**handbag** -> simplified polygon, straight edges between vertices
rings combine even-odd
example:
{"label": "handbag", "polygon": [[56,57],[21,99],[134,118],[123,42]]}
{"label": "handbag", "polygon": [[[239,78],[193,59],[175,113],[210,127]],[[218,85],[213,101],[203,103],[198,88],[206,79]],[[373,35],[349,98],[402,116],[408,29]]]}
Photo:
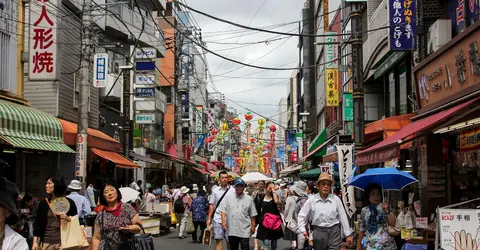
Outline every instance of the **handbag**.
{"label": "handbag", "polygon": [[80,225],[79,221],[78,216],[72,216],[70,222],[61,220],[61,229],[60,233],[61,245],[61,249],[84,248],[88,247],[89,245],[87,240],[83,229]]}
{"label": "handbag", "polygon": [[282,221],[281,216],[270,213],[265,213],[262,221],[262,225],[267,229],[275,231],[278,231],[282,229]]}
{"label": "handbag", "polygon": [[298,225],[296,220],[294,219],[292,219],[292,221],[291,219],[289,223],[288,221],[287,227],[289,230],[295,233],[296,233],[298,229]]}
{"label": "handbag", "polygon": [[142,225],[138,225],[141,229],[143,233],[144,234],[136,234],[130,237],[128,240],[129,249],[144,250],[154,250],[154,247],[153,238],[150,234],[146,234],[144,229]]}

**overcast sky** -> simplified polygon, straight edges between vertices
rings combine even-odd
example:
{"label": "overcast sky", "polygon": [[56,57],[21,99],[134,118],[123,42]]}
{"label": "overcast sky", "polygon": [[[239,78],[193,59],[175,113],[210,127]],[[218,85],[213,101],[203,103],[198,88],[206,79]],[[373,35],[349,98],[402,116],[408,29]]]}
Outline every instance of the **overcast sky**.
{"label": "overcast sky", "polygon": [[[196,13],[192,13],[202,30],[203,39],[207,44],[207,48],[222,55],[235,60],[255,65],[269,67],[298,67],[298,37],[289,37],[243,29],[214,20]],[[231,101],[231,100],[266,117],[277,119],[279,99],[287,96],[288,86],[288,78],[292,75],[292,71],[270,71],[247,67],[224,60],[208,52],[207,57],[210,71],[213,76],[216,91],[222,92],[226,97],[227,104],[237,109],[243,121],[243,114],[248,111]],[[196,9],[223,19],[253,27],[264,27],[264,29],[272,29],[274,25],[284,25],[273,30],[291,33],[298,33],[298,22],[286,25],[284,24],[301,20],[301,10],[304,4],[303,0],[187,0],[187,4]],[[249,43],[270,39],[280,39],[267,44],[263,43],[254,45],[234,45],[233,43]],[[339,0],[331,0],[329,5],[330,11],[338,8]],[[211,84],[208,89],[214,91]],[[276,78],[274,79],[260,79],[262,78]],[[217,44],[219,43],[230,43],[232,44]]]}

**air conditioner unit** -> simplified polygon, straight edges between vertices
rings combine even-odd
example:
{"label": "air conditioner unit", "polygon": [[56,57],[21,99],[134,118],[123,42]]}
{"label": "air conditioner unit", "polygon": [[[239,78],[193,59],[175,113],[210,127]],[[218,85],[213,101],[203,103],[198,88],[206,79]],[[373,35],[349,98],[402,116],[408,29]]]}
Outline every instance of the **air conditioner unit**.
{"label": "air conditioner unit", "polygon": [[429,27],[428,34],[428,54],[430,54],[434,52],[447,43],[451,40],[452,27],[451,20],[449,19],[438,19],[434,24]]}

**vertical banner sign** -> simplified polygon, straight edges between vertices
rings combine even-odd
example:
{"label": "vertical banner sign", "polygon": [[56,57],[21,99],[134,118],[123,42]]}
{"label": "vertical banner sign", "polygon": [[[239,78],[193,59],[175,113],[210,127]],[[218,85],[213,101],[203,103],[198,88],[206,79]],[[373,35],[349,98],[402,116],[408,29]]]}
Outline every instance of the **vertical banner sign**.
{"label": "vertical banner sign", "polygon": [[196,110],[195,115],[196,119],[195,124],[195,133],[199,134],[203,132],[203,119],[202,121],[203,115],[203,106],[199,105],[201,106],[196,106]]}
{"label": "vertical banner sign", "polygon": [[328,68],[326,70],[326,106],[329,107],[336,107],[339,105],[338,82],[338,69]]}
{"label": "vertical banner sign", "polygon": [[336,145],[337,149],[338,157],[338,161],[340,181],[341,188],[342,194],[342,199],[347,215],[351,218],[353,214],[354,214],[356,210],[355,203],[355,196],[354,191],[355,193],[354,187],[348,187],[348,181],[350,177],[353,173],[353,145]]}
{"label": "vertical banner sign", "polygon": [[105,88],[107,84],[107,76],[108,70],[107,72],[108,62],[108,54],[106,53],[96,53],[94,57],[94,73],[93,86],[97,88]]}
{"label": "vertical banner sign", "polygon": [[29,55],[29,80],[48,81],[58,80],[59,76],[59,70],[57,61],[58,57],[57,36],[58,25],[57,18],[57,9],[59,5],[59,0],[52,0],[48,1],[42,0],[32,0],[30,7],[30,22]]}
{"label": "vertical banner sign", "polygon": [[336,44],[338,41],[338,37],[337,32],[326,32],[326,35],[330,35],[326,37],[326,68],[333,68],[337,69],[338,67],[338,60],[339,58],[338,53],[339,53],[338,49],[338,45]]}
{"label": "vertical banner sign", "polygon": [[323,0],[323,16],[324,26],[324,30],[325,32],[328,31],[329,27],[329,3],[328,1],[330,0]]}
{"label": "vertical banner sign", "polygon": [[190,107],[189,102],[190,101],[189,97],[189,93],[183,93],[181,94],[182,110],[182,119],[188,120],[190,119],[190,115],[189,111]]}
{"label": "vertical banner sign", "polygon": [[416,32],[416,28],[415,21],[416,11],[415,4],[414,0],[389,0],[389,6],[388,4],[389,12],[389,39],[390,49],[398,51],[405,50],[411,50],[416,48],[415,40]]}
{"label": "vertical banner sign", "polygon": [[77,155],[76,153],[75,166],[75,176],[78,177],[86,178],[86,176],[84,176],[85,171],[84,166],[86,166],[87,154],[87,149],[86,144],[87,138],[87,134],[77,134],[76,147]]}
{"label": "vertical banner sign", "polygon": [[353,98],[351,93],[345,93],[343,96],[343,106],[344,104],[343,111],[343,116],[344,114],[343,120],[346,121],[353,121]]}

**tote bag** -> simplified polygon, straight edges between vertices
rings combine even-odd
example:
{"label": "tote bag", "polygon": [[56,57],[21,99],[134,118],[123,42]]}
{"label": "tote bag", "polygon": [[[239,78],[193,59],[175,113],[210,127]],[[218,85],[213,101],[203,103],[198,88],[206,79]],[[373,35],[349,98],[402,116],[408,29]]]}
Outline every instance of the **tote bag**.
{"label": "tote bag", "polygon": [[61,219],[61,228],[60,232],[61,244],[61,249],[79,249],[84,248],[89,246],[88,242],[85,235],[84,231],[80,225],[78,216],[70,217],[71,221],[69,222]]}

